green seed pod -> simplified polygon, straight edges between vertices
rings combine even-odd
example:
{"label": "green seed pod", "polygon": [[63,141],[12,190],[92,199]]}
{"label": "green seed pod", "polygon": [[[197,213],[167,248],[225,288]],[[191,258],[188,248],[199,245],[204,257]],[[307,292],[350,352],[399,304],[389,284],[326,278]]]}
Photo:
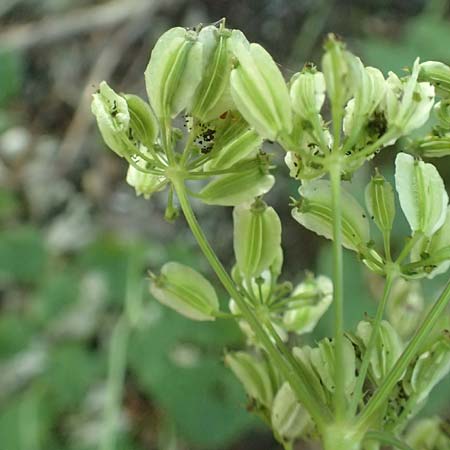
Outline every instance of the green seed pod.
{"label": "green seed pod", "polygon": [[415,363],[409,379],[404,382],[405,389],[409,394],[414,396],[416,402],[421,403],[426,399],[431,391],[450,371],[450,340],[449,336],[442,336],[425,352],[420,355]]}
{"label": "green seed pod", "polygon": [[225,357],[225,364],[230,367],[230,368],[243,385],[248,396],[254,399],[267,408],[271,407],[273,399],[273,389],[268,367],[264,362],[245,352],[236,352],[232,353],[227,353]]}
{"label": "green seed pod", "polygon": [[432,84],[436,89],[436,93],[440,96],[445,98],[450,96],[450,67],[446,65],[441,62],[433,61],[428,61],[420,64],[419,81],[426,81]]}
{"label": "green seed pod", "polygon": [[445,421],[444,421],[438,417],[434,417],[430,418],[424,418],[414,423],[412,427],[409,428],[405,439],[407,443],[412,449],[423,450],[433,449],[434,450],[449,450],[449,441],[448,430],[446,433],[446,427],[448,426]]}
{"label": "green seed pod", "polygon": [[154,114],[149,105],[138,96],[129,94],[125,94],[124,96],[127,103],[130,119],[130,126],[133,138],[148,148],[150,148],[154,146],[158,133],[158,123]]}
{"label": "green seed pod", "polygon": [[219,29],[214,25],[203,28],[199,33],[198,38],[198,42],[203,45],[203,63],[204,67],[201,81],[197,88],[192,102],[191,115],[197,118],[202,122],[208,122],[220,116],[222,113],[231,109],[233,105],[229,88],[230,74],[232,66],[232,55],[229,49],[229,38],[232,32],[221,26]]}
{"label": "green seed pod", "polygon": [[298,334],[303,334],[312,332],[320,319],[328,309],[332,301],[333,295],[333,286],[331,281],[328,277],[322,276],[315,278],[310,277],[295,287],[290,297],[292,299],[287,303],[286,310],[283,316],[283,324],[286,330],[294,332]]}
{"label": "green seed pod", "polygon": [[[304,184],[300,187],[299,192],[301,196],[300,204],[292,210],[292,217],[306,228],[316,233],[332,240],[333,232],[332,197],[331,186],[329,180],[315,180]],[[342,200],[341,204],[342,222],[342,236],[343,246],[356,252],[360,246],[364,246],[370,239],[370,234],[369,223],[365,212],[353,196],[346,191],[342,190]]]}
{"label": "green seed pod", "polygon": [[419,60],[417,59],[414,64],[412,72],[405,84],[391,71],[386,81],[386,93],[382,108],[384,111],[388,126],[388,129],[395,130],[398,137],[409,134],[412,131],[420,127],[428,120],[430,112],[434,103],[434,87],[427,82],[417,82],[419,71]]}
{"label": "green seed pod", "polygon": [[438,125],[439,129],[445,132],[450,132],[450,98],[442,100],[435,105],[434,110],[435,115],[438,121]]}
{"label": "green seed pod", "polygon": [[446,137],[446,136],[429,136],[417,143],[417,150],[420,155],[427,158],[438,158],[448,156],[450,156],[450,136]]}
{"label": "green seed pod", "polygon": [[203,67],[203,45],[197,41],[197,34],[180,27],[175,27],[164,33],[158,40],[152,51],[149,63],[145,72],[145,81],[151,105],[161,123],[177,115],[184,109],[189,109],[194,95],[202,77]]}
{"label": "green seed pod", "polygon": [[215,320],[215,315],[219,310],[219,302],[215,290],[208,280],[195,270],[187,266],[174,262],[169,262],[164,265],[161,270],[161,275],[152,282],[150,289],[151,294],[161,303],[177,311],[182,315],[191,319],[200,321]]}
{"label": "green seed pod", "polygon": [[239,31],[233,30],[231,40],[231,49],[239,64],[231,71],[231,93],[236,106],[244,117],[262,137],[271,140],[276,140],[281,133],[289,133],[292,128],[292,115],[288,89],[281,73],[269,53],[261,46],[257,44],[249,44],[244,35]]}
{"label": "green seed pod", "polygon": [[401,337],[409,337],[416,329],[423,317],[424,303],[423,293],[419,282],[415,281],[406,281],[399,278],[393,286],[390,300],[387,305],[387,316],[391,324]]}
{"label": "green seed pod", "polygon": [[334,111],[342,110],[347,100],[350,98],[354,88],[350,81],[350,69],[348,65],[348,53],[343,43],[337,39],[334,35],[330,34],[325,43],[325,52],[322,61],[322,70],[324,75],[327,94]]}
{"label": "green seed pod", "polygon": [[436,168],[431,164],[416,160],[410,155],[403,153],[399,153],[396,158],[395,164],[396,168],[395,173],[396,188],[398,193],[401,207],[412,230],[423,232],[426,236],[430,236],[436,232],[444,223],[447,211],[448,197],[444,184]]}
{"label": "green seed pod", "polygon": [[[335,389],[335,382],[336,378],[335,373],[335,355],[333,342],[330,339],[326,338],[320,341],[317,347],[312,349],[310,358],[313,366],[319,375],[323,384],[332,395],[334,395]],[[355,375],[356,359],[353,345],[351,343],[346,337],[343,341],[343,364],[345,371],[344,376],[345,392],[349,398],[353,391],[356,380]]]}
{"label": "green seed pod", "polygon": [[[378,69],[371,67],[364,67],[360,59],[349,53],[346,54],[350,72],[350,78],[351,82],[354,87],[354,97],[347,104],[343,124],[343,131],[348,137],[348,141],[347,145],[351,148],[357,141],[361,141],[361,132],[367,124],[369,120],[384,97],[386,89],[386,84],[383,74]],[[365,135],[361,142],[365,142]]]}
{"label": "green seed pod", "polygon": [[262,195],[268,192],[272,187],[275,181],[273,176],[265,173],[259,167],[255,167],[248,170],[238,172],[219,176],[207,184],[200,192],[198,196],[203,202],[207,204],[227,206],[235,206],[244,203],[251,202],[254,198]]}
{"label": "green seed pod", "polygon": [[115,153],[122,157],[129,152],[127,142],[127,135],[130,125],[130,114],[126,99],[122,96],[116,93],[109,86],[105,81],[100,83],[99,90],[93,96],[91,107],[92,112],[96,117],[98,126],[104,141]]}
{"label": "green seed pod", "polygon": [[311,117],[319,115],[325,99],[325,80],[323,74],[317,70],[314,66],[306,66],[302,71],[294,76],[291,81],[290,94],[294,111],[304,120],[311,120]]}
{"label": "green seed pod", "polygon": [[[370,371],[375,383],[379,384],[389,372],[400,356],[402,352],[402,342],[395,329],[386,321],[382,321],[379,329],[375,348],[372,352],[370,359]],[[362,321],[358,323],[356,334],[358,338],[360,338],[364,346],[367,347],[372,331],[372,324],[367,321]]]}
{"label": "green seed pod", "polygon": [[276,394],[273,402],[271,416],[271,424],[274,431],[279,437],[285,441],[291,441],[305,434],[306,430],[312,426],[313,426],[312,421],[310,416],[303,406],[297,402],[295,395],[290,386],[286,381],[283,384]]}
{"label": "green seed pod", "polygon": [[392,185],[376,170],[376,173],[367,186],[365,193],[366,205],[369,213],[375,222],[382,233],[391,232],[395,216],[395,199]]}
{"label": "green seed pod", "polygon": [[[140,171],[133,166],[129,166],[127,173],[126,180],[127,183],[134,188],[137,196],[143,195],[144,199],[149,199],[153,193],[163,190],[166,185],[167,185],[168,181],[165,176],[160,176],[147,173]],[[136,164],[144,168],[145,169],[146,162],[140,159]]]}
{"label": "green seed pod", "polygon": [[213,146],[210,155],[211,159],[205,164],[205,170],[217,170],[230,168],[242,160],[256,156],[262,144],[263,140],[254,130],[250,128],[248,123],[244,120],[240,114],[234,111],[231,111],[227,113],[225,118],[217,120],[218,124],[216,130]]}
{"label": "green seed pod", "polygon": [[245,277],[257,277],[265,270],[269,268],[277,256],[281,243],[281,223],[277,214],[273,208],[267,206],[262,200],[258,199],[250,206],[244,204],[235,207],[233,212],[234,228],[234,250],[237,262],[237,266]]}

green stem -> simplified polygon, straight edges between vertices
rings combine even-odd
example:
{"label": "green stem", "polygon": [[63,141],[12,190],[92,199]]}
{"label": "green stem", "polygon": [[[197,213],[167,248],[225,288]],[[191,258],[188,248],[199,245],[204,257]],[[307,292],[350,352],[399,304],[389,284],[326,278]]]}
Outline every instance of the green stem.
{"label": "green stem", "polygon": [[413,235],[408,241],[402,250],[400,254],[395,262],[398,265],[400,265],[410,252],[419,239],[423,236],[423,233],[419,231],[415,231]]}
{"label": "green stem", "polygon": [[321,403],[312,394],[309,390],[309,386],[302,383],[301,377],[282,355],[284,351],[274,344],[262,326],[260,322],[241,295],[210,245],[199,224],[192,209],[183,181],[175,177],[172,181],[179,200],[182,211],[191,230],[206,258],[218,277],[222,284],[229,294],[236,302],[243,316],[251,327],[256,337],[261,344],[275,363],[285,378],[290,384],[298,399],[305,407],[311,415],[320,429],[323,425],[326,417],[326,411]]}
{"label": "green stem", "polygon": [[334,403],[336,416],[338,420],[343,417],[345,405],[344,388],[344,371],[343,350],[344,340],[343,289],[343,263],[342,240],[341,196],[340,175],[340,165],[336,163],[330,166],[330,174],[332,189],[333,219],[333,295],[335,332],[334,330],[335,360],[336,392],[334,399]]}
{"label": "green stem", "polygon": [[385,283],[383,295],[378,305],[375,318],[373,322],[372,329],[369,340],[361,365],[354,391],[353,399],[349,409],[350,417],[352,417],[356,413],[357,407],[362,397],[362,392],[370,362],[371,355],[374,350],[384,312],[391,290],[393,282],[395,277],[392,275],[388,275]]}
{"label": "green stem", "polygon": [[115,326],[112,333],[109,352],[107,392],[105,415],[105,424],[101,444],[101,450],[113,450],[115,447],[116,437],[121,409],[120,406],[123,390],[123,385],[126,368],[127,350],[130,333],[130,327],[125,315],[122,315]]}
{"label": "green stem", "polygon": [[450,280],[442,293],[429,312],[398,360],[394,366],[385,378],[361,414],[358,421],[358,425],[362,428],[366,427],[381,406],[385,403],[398,380],[406,369],[408,365],[416,355],[417,351],[423,344],[444,312],[450,300]]}

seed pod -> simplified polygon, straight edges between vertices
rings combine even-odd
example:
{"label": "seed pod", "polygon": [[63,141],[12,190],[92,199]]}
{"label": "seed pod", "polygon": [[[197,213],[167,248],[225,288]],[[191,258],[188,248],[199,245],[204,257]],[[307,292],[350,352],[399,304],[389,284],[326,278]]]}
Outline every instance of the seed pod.
{"label": "seed pod", "polygon": [[243,352],[235,352],[233,353],[227,353],[225,357],[225,364],[228,365],[235,375],[242,383],[248,396],[258,401],[259,403],[269,409],[273,400],[273,389],[267,365],[262,361],[247,353]]}
{"label": "seed pod", "polygon": [[325,80],[323,74],[317,70],[314,66],[306,66],[302,71],[294,76],[291,81],[290,94],[294,111],[304,120],[311,120],[311,116],[319,115],[325,99]]}
{"label": "seed pod", "polygon": [[[375,382],[379,384],[389,372],[400,356],[402,351],[402,343],[396,331],[387,321],[382,321],[377,336],[375,349],[372,352],[370,359],[370,370]],[[372,324],[367,321],[360,321],[357,327],[356,335],[360,338],[364,346],[367,348],[372,331]]]}
{"label": "seed pod", "polygon": [[395,199],[392,186],[377,170],[375,175],[367,186],[365,191],[366,203],[367,208],[370,215],[374,220],[377,226],[383,233],[391,232],[395,216]]}
{"label": "seed pod", "polygon": [[[149,199],[153,193],[163,190],[166,185],[167,185],[168,181],[164,176],[155,175],[147,173],[140,171],[133,166],[129,166],[127,173],[126,180],[127,183],[134,188],[137,196],[143,195],[144,199]],[[140,159],[137,163],[138,166],[145,168],[146,162]]]}
{"label": "seed pod", "polygon": [[298,403],[294,393],[287,382],[284,382],[283,384],[276,394],[273,403],[271,415],[271,424],[274,431],[285,441],[291,441],[303,435],[306,429],[312,426],[311,417],[302,405]]}
{"label": "seed pod", "polygon": [[245,277],[257,277],[266,269],[268,269],[277,256],[281,243],[281,223],[277,214],[273,208],[267,206],[262,200],[258,199],[250,206],[244,204],[235,207],[233,212],[234,228],[234,250],[239,270],[243,273]]}
{"label": "seed pod", "polygon": [[438,417],[434,417],[430,418],[425,418],[417,421],[408,429],[405,440],[411,449],[422,449],[445,450],[449,450],[448,441],[449,443],[448,433],[446,430],[447,425],[446,422]]}
{"label": "seed pod", "polygon": [[432,61],[428,61],[420,64],[419,81],[426,81],[432,84],[436,89],[436,93],[442,97],[450,97],[450,67],[446,65],[441,62]]}
{"label": "seed pod", "polygon": [[347,104],[345,109],[346,113],[343,122],[343,131],[348,137],[349,143],[346,144],[351,148],[357,142],[361,132],[366,125],[385,95],[386,85],[383,74],[378,69],[371,67],[364,67],[360,59],[349,53],[346,54],[350,72],[350,78],[351,82],[354,87],[354,97]]}
{"label": "seed pod", "polygon": [[210,156],[211,158],[205,165],[205,170],[228,169],[240,161],[247,158],[255,157],[262,144],[263,140],[248,124],[239,113],[230,111],[224,119],[217,120],[218,124],[216,130],[214,141]]}
{"label": "seed pod", "polygon": [[436,168],[431,164],[416,160],[410,155],[403,153],[398,153],[395,163],[396,167],[395,174],[396,187],[399,197],[401,207],[412,230],[423,232],[426,236],[430,236],[438,230],[444,223],[447,211],[448,197],[444,184]]}
{"label": "seed pod", "polygon": [[[304,184],[300,187],[299,192],[302,197],[297,207],[292,210],[292,217],[308,229],[316,233],[332,240],[333,230],[332,195],[330,182],[327,180],[315,180]],[[369,223],[365,212],[353,196],[344,190],[342,190],[341,212],[342,214],[342,238],[343,246],[357,252],[359,247],[365,245],[370,239]]]}
{"label": "seed pod", "polygon": [[434,103],[434,87],[427,82],[418,82],[419,66],[419,60],[416,58],[411,74],[404,84],[393,72],[390,72],[386,81],[386,93],[382,108],[384,111],[388,125],[388,129],[397,131],[397,137],[408,134],[412,131],[420,127],[428,120],[430,112]]}
{"label": "seed pod", "polygon": [[347,51],[344,44],[340,41],[334,35],[330,34],[325,44],[325,52],[322,61],[322,69],[325,80],[327,94],[333,109],[337,111],[342,109],[345,103],[350,97],[354,87],[350,82],[350,70],[348,63]]}
{"label": "seed pod", "polygon": [[232,51],[239,64],[231,71],[231,93],[238,110],[263,138],[274,140],[283,132],[289,133],[292,128],[292,115],[288,89],[281,73],[269,53],[261,46],[257,44],[249,44],[244,35],[239,31],[233,30],[231,40]]}
{"label": "seed pod", "polygon": [[429,136],[420,141],[417,145],[417,150],[421,156],[429,158],[438,158],[448,156],[450,156],[450,136],[447,137],[445,136],[440,137],[436,136]]}
{"label": "seed pod", "polygon": [[428,396],[431,391],[450,371],[450,341],[449,336],[442,336],[425,352],[420,355],[415,364],[410,377],[404,384],[405,388],[410,395],[414,395],[417,403],[423,402]]}
{"label": "seed pod", "polygon": [[93,96],[91,107],[92,113],[96,116],[98,126],[104,141],[115,153],[122,157],[129,152],[126,139],[130,124],[130,115],[126,99],[116,93],[110,88],[106,82],[102,81],[97,92]]}
{"label": "seed pod", "polygon": [[195,270],[187,266],[174,262],[169,262],[164,265],[161,270],[161,275],[152,282],[150,289],[151,294],[161,303],[177,311],[182,315],[194,320],[204,321],[211,320],[215,320],[215,315],[219,310],[219,302],[215,290],[208,280]]}
{"label": "seed pod", "polygon": [[328,309],[332,301],[333,293],[333,286],[331,281],[328,277],[320,276],[315,279],[312,277],[297,285],[290,296],[291,300],[286,307],[287,311],[283,314],[283,324],[286,330],[301,334],[312,332],[320,319]]}
{"label": "seed pod", "polygon": [[268,192],[272,187],[275,181],[273,176],[265,173],[259,167],[255,167],[248,170],[238,172],[219,176],[205,186],[200,192],[198,196],[204,203],[209,204],[227,206],[235,206],[244,203],[251,202],[255,197],[260,196]]}
{"label": "seed pod", "polygon": [[159,120],[163,122],[179,114],[182,110],[190,107],[195,91],[201,80],[203,68],[203,46],[197,39],[196,33],[180,27],[175,27],[164,33],[158,40],[152,51],[149,63],[145,72],[145,80],[148,96],[153,109]]}
{"label": "seed pod", "polygon": [[138,96],[129,94],[124,95],[126,101],[130,117],[130,127],[132,131],[132,136],[140,143],[149,148],[153,147],[158,133],[158,124],[155,116],[149,105]]}
{"label": "seed pod", "polygon": [[416,281],[406,281],[399,278],[393,286],[390,300],[387,305],[387,316],[391,324],[401,337],[408,337],[414,332],[423,316],[424,304],[423,294],[420,283]]}
{"label": "seed pod", "polygon": [[215,26],[211,25],[204,28],[198,33],[198,42],[203,45],[203,64],[204,66],[202,79],[197,88],[192,102],[191,115],[197,118],[202,122],[208,122],[216,118],[222,113],[231,109],[233,104],[229,90],[229,82],[232,65],[232,55],[229,49],[229,38],[232,32],[221,26],[219,29]]}
{"label": "seed pod", "polygon": [[[335,382],[336,378],[335,373],[335,356],[334,343],[327,338],[323,338],[319,343],[317,347],[312,349],[310,358],[313,366],[319,375],[322,382],[329,392],[334,395],[335,391]],[[355,375],[355,369],[356,361],[353,344],[346,338],[343,341],[343,366],[345,370],[344,376],[345,392],[349,397],[352,394],[356,380]]]}

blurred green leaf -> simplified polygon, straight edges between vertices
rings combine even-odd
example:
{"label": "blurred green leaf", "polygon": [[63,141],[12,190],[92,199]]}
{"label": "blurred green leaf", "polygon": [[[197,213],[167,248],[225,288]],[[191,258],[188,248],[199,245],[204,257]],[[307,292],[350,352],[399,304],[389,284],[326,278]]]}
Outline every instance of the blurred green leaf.
{"label": "blurred green leaf", "polygon": [[0,106],[4,105],[8,100],[19,93],[23,82],[23,71],[24,73],[23,61],[20,53],[4,50],[0,50]]}
{"label": "blurred green leaf", "polygon": [[47,258],[43,237],[37,230],[30,228],[24,227],[10,230],[0,234],[0,282],[4,281],[11,282],[37,282],[41,276],[44,269]]}

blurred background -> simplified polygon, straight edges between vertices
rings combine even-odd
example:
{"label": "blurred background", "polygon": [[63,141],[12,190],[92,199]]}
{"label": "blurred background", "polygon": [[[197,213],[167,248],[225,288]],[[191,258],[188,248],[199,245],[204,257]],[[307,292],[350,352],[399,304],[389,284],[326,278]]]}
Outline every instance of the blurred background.
{"label": "blurred background", "polygon": [[[250,40],[263,44],[272,54],[288,79],[308,61],[319,64],[323,39],[328,32],[335,32],[347,41],[349,48],[369,64],[399,73],[418,56],[450,63],[450,4],[443,0],[108,0],[0,0],[0,450],[116,450],[278,449],[265,427],[247,412],[244,391],[222,363],[224,349],[240,348],[244,343],[237,327],[223,320],[213,324],[192,323],[162,307],[149,297],[145,271],[158,271],[163,262],[174,260],[196,267],[215,281],[181,218],[173,225],[163,221],[166,196],[156,194],[149,202],[137,197],[125,183],[126,165],[106,149],[94,125],[90,109],[90,98],[100,80],[106,79],[115,90],[145,95],[143,75],[153,43],[164,30],[176,25],[190,26],[213,22],[225,16],[229,27],[242,29]],[[290,218],[289,195],[296,195],[296,183],[290,180],[280,157],[277,184],[268,198],[282,217],[285,254],[284,277],[295,282],[303,278],[306,269],[330,273],[329,244],[307,232]],[[352,328],[365,313],[373,313],[381,282],[363,269],[354,256],[346,253],[346,325]],[[232,266],[230,209],[196,205],[200,220],[227,267]],[[449,382],[441,384],[426,412],[448,414]],[[366,168],[351,182],[355,195],[360,195],[372,169]],[[445,275],[423,284],[427,302],[445,281]],[[377,166],[388,163],[384,175],[392,177],[393,150],[377,157]],[[323,318],[313,340],[330,333],[330,317]],[[409,230],[399,220],[394,236],[399,246]],[[449,179],[450,166],[444,159],[438,167],[445,181]]]}

